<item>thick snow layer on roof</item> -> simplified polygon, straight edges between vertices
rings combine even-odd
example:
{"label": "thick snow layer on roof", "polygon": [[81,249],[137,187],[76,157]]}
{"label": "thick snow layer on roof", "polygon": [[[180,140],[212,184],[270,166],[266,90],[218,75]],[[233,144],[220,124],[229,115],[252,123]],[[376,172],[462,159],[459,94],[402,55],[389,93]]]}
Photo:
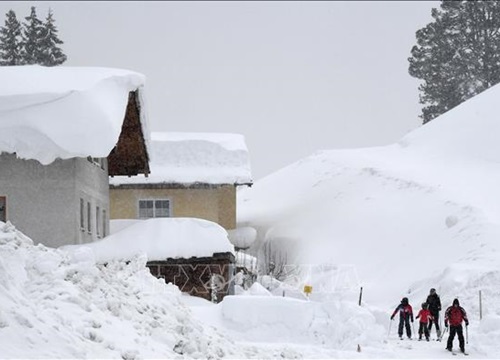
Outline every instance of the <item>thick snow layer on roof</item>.
{"label": "thick snow layer on roof", "polygon": [[217,184],[246,184],[252,182],[248,149],[243,136],[239,134],[215,133],[189,133],[151,132],[151,144],[152,150],[150,166],[151,172],[148,178],[143,176],[131,177],[119,176],[110,178],[110,183],[114,185],[131,184],[179,183],[184,184],[200,183]]}
{"label": "thick snow layer on roof", "polygon": [[210,257],[215,253],[234,252],[234,246],[229,242],[226,230],[218,224],[206,220],[191,218],[158,218],[140,221],[99,241],[81,245],[70,245],[62,248],[69,251],[76,251],[84,247],[88,247],[93,250],[96,262],[107,262],[113,260],[130,259],[138,255],[145,254],[149,261],[162,260],[170,258]]}
{"label": "thick snow layer on roof", "polygon": [[[146,78],[141,74],[125,70],[106,68],[78,67],[45,67],[34,65],[0,67],[0,152],[16,153],[19,158],[39,160],[42,164],[49,164],[57,158],[86,157],[106,157],[117,143],[125,115],[129,92],[142,88]],[[144,112],[141,118],[146,141],[148,141]],[[142,112],[144,107],[140,98]]]}

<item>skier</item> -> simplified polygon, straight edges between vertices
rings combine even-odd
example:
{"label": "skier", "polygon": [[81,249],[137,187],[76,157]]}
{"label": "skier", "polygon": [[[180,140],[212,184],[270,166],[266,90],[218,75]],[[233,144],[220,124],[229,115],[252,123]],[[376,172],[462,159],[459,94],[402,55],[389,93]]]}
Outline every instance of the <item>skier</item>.
{"label": "skier", "polygon": [[456,333],[458,336],[459,342],[459,346],[462,353],[465,353],[465,349],[464,338],[463,334],[462,321],[464,321],[467,327],[469,323],[465,310],[460,306],[458,299],[454,299],[452,305],[453,306],[448,307],[445,313],[445,327],[450,326],[450,331],[446,349],[451,352],[452,350],[452,344]]}
{"label": "skier", "polygon": [[435,289],[431,287],[430,292],[428,296],[426,301],[433,320],[429,323],[429,334],[430,334],[432,327],[433,322],[435,325],[436,330],[438,339],[440,339],[441,335],[441,331],[439,325],[439,313],[441,310],[441,303],[439,295],[437,294]]}
{"label": "skier", "polygon": [[428,311],[428,307],[427,303],[422,303],[422,309],[421,309],[416,317],[418,320],[420,317],[419,324],[419,331],[418,329],[419,337],[419,341],[422,340],[422,335],[424,332],[427,341],[429,341],[429,332],[428,325],[429,321],[432,321],[432,316],[429,310]]}
{"label": "skier", "polygon": [[398,311],[400,315],[400,320],[398,330],[399,336],[401,340],[403,336],[403,327],[407,328],[406,329],[407,338],[411,339],[411,330],[409,322],[411,320],[412,324],[414,320],[412,308],[408,301],[408,297],[404,297],[401,301],[400,305],[398,305],[391,316],[392,321]]}

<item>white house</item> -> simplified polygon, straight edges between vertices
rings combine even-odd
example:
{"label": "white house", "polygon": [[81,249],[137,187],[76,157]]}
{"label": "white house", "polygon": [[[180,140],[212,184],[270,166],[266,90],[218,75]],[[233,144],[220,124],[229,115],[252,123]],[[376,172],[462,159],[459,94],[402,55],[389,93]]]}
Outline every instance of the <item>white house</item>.
{"label": "white house", "polygon": [[131,71],[105,68],[18,66],[0,67],[0,221],[10,221],[20,230],[35,240],[49,246],[84,243],[103,237],[109,233],[109,188],[108,175],[119,175],[130,176],[149,173],[149,138],[142,94],[145,79],[143,75]]}

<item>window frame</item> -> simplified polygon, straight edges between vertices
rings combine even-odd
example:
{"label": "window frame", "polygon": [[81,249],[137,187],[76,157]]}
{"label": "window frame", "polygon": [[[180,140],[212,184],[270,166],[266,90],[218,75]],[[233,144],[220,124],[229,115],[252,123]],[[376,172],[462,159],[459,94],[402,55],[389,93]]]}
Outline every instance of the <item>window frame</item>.
{"label": "window frame", "polygon": [[88,156],[87,155],[87,160],[92,164],[102,169],[103,170],[105,170],[105,158],[99,158]]}
{"label": "window frame", "polygon": [[[172,217],[172,200],[169,198],[142,198],[137,200],[137,218],[140,219],[163,218],[167,218]],[[167,213],[166,216],[157,216],[156,203],[158,201],[167,201],[168,203]],[[153,216],[141,216],[141,202],[152,202],[153,207],[152,208],[152,212]],[[144,209],[148,209],[150,208],[146,208]]]}
{"label": "window frame", "polygon": [[87,226],[87,230],[88,234],[92,234],[92,224],[91,209],[91,205],[90,201],[87,201],[87,222],[88,220]]}
{"label": "window frame", "polygon": [[85,200],[82,198],[80,198],[80,229],[81,231],[85,231]]}
{"label": "window frame", "polygon": [[107,216],[106,209],[103,208],[102,211],[102,237],[104,238],[106,236],[107,230]]}
{"label": "window frame", "polygon": [[99,239],[101,237],[100,230],[100,225],[99,227],[100,219],[100,208],[97,204],[96,209],[95,217],[96,221],[96,235]]}

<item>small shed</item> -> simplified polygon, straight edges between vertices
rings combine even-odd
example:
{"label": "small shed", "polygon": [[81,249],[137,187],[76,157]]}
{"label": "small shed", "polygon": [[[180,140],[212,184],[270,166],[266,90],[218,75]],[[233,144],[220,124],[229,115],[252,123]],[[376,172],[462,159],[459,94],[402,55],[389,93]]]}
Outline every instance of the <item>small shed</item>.
{"label": "small shed", "polygon": [[207,220],[191,218],[165,218],[161,219],[138,220],[133,223],[128,222],[127,226],[104,239],[93,243],[75,246],[66,246],[65,249],[70,250],[84,246],[91,248],[94,253],[97,262],[104,263],[114,260],[126,260],[142,254],[147,256],[147,266],[150,270],[151,274],[177,286],[181,291],[216,302],[221,301],[226,295],[234,293],[235,255],[234,247],[229,241],[227,231],[219,225]]}
{"label": "small shed", "polygon": [[169,258],[162,260],[148,261],[147,265],[150,270],[151,274],[159,278],[163,278],[167,283],[171,283],[179,287],[180,290],[193,296],[198,296],[210,301],[219,302],[227,295],[234,294],[235,256],[230,252],[224,253],[215,253],[209,257],[173,258]]}

